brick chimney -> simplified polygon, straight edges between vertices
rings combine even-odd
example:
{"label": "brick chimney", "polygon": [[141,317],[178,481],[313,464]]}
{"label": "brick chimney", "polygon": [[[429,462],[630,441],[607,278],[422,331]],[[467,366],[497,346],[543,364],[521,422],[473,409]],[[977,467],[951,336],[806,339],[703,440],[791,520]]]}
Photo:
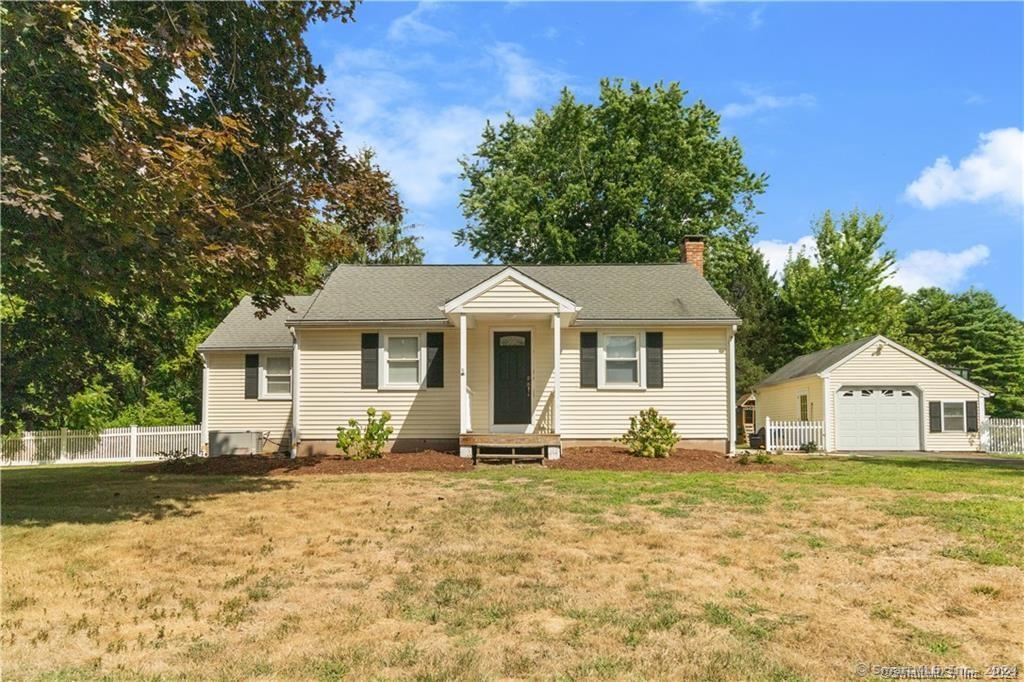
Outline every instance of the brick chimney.
{"label": "brick chimney", "polygon": [[705,239],[703,235],[689,235],[683,237],[681,252],[681,262],[692,264],[703,277],[704,271],[704,257]]}

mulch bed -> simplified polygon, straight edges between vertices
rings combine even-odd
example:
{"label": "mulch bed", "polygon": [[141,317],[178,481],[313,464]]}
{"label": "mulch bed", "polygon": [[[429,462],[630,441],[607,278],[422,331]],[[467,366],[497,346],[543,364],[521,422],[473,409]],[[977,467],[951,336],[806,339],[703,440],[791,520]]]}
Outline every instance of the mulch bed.
{"label": "mulch bed", "polygon": [[757,471],[791,471],[795,469],[791,465],[778,463],[775,459],[772,464],[755,464],[752,460],[745,465],[739,463],[736,458],[729,458],[719,452],[690,449],[677,449],[670,457],[657,459],[631,456],[626,449],[610,447],[580,447],[564,449],[561,459],[545,463],[547,467],[576,470],[652,471],[673,472],[734,472]]}
{"label": "mulch bed", "polygon": [[[432,471],[470,471],[474,469],[471,460],[459,458],[455,453],[428,450],[419,452],[389,453],[383,459],[355,461],[338,456],[314,456],[289,459],[279,456],[224,456],[198,460],[168,461],[133,467],[136,472],[149,473],[204,475],[327,475]],[[719,453],[701,450],[677,450],[670,458],[656,459],[631,457],[625,449],[608,447],[565,448],[559,460],[545,462],[544,466],[555,469],[584,470],[696,472],[791,471],[793,466],[779,463],[765,464],[748,463],[744,465]]]}

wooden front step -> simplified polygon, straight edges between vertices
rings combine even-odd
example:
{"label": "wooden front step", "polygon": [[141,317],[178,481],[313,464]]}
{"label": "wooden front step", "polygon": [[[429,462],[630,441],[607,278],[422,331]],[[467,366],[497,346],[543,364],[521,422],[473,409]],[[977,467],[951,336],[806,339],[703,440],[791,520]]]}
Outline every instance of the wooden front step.
{"label": "wooden front step", "polygon": [[460,435],[460,446],[505,448],[518,447],[537,447],[560,446],[560,436],[556,434],[526,434],[486,433],[465,433]]}

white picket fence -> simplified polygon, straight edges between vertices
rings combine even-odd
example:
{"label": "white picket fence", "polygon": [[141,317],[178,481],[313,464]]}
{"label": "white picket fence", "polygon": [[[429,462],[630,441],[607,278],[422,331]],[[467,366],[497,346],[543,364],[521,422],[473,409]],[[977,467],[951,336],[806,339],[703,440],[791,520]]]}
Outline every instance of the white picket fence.
{"label": "white picket fence", "polygon": [[138,427],[134,426],[109,429],[97,432],[64,429],[47,431],[25,432],[18,436],[3,438],[0,454],[0,466],[19,466],[24,465],[105,462],[133,462],[159,459],[161,452],[184,451],[196,454],[201,454],[201,425],[176,425],[172,426]]}
{"label": "white picket fence", "polygon": [[981,423],[980,433],[982,448],[985,452],[1024,454],[1024,419],[1018,418],[995,418],[989,417]]}
{"label": "white picket fence", "polygon": [[778,421],[765,417],[765,449],[770,453],[778,450],[793,451],[799,451],[805,444],[814,443],[818,452],[825,449],[824,423],[820,421]]}

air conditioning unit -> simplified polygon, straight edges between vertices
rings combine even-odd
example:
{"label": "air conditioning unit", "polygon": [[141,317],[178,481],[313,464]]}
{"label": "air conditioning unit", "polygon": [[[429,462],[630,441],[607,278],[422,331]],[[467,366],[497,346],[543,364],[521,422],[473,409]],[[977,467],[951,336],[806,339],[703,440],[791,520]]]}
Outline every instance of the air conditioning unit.
{"label": "air conditioning unit", "polygon": [[258,454],[262,452],[264,443],[263,433],[259,431],[222,431],[210,430],[209,437],[210,456],[250,454]]}

